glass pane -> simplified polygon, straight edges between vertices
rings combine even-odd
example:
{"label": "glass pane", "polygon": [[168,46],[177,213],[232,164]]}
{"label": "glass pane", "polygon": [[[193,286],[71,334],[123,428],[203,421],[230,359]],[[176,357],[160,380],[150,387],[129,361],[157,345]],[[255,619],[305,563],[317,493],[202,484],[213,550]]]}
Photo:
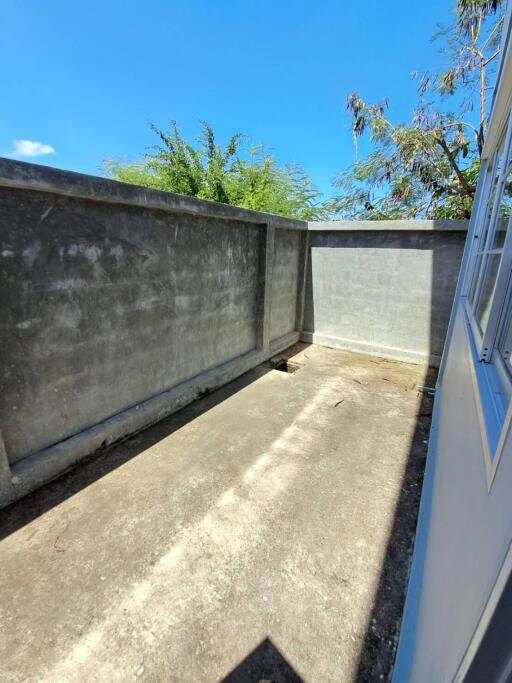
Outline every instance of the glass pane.
{"label": "glass pane", "polygon": [[490,222],[495,201],[499,176],[503,162],[504,154],[503,156],[504,148],[504,139],[502,139],[497,153],[493,171],[494,175],[493,182],[489,197],[483,224],[483,237],[479,247],[484,250],[489,230]]}
{"label": "glass pane", "polygon": [[496,277],[501,258],[501,253],[492,253],[487,255],[481,289],[476,313],[476,317],[481,329],[483,334],[487,326],[493,296],[496,283]]}
{"label": "glass pane", "polygon": [[[510,216],[512,212],[512,171],[508,170],[503,185],[498,188],[497,184],[499,172],[503,162],[503,141],[499,149],[494,167],[493,189],[487,205],[484,234],[486,235],[490,232],[490,242],[482,255],[479,270],[475,269],[475,274],[478,278],[478,271],[482,273],[481,277],[480,292],[476,292],[476,284],[472,282],[471,300],[474,309],[476,307],[475,315],[483,335],[486,331],[495,290],[497,277]],[[499,203],[494,220],[491,224],[492,207],[497,200]],[[484,248],[482,242],[480,248]]]}
{"label": "glass pane", "polygon": [[506,232],[508,224],[509,216],[507,215],[498,215],[495,233],[493,239],[493,243],[491,247],[491,250],[501,249],[504,244]]}
{"label": "glass pane", "polygon": [[483,257],[481,253],[477,254],[473,274],[473,278],[469,292],[468,298],[472,308],[473,308],[476,287],[482,264]]}
{"label": "glass pane", "polygon": [[512,370],[512,323],[511,306],[509,302],[506,317],[507,315],[507,321],[501,338],[499,344],[499,350],[502,356],[510,370]]}
{"label": "glass pane", "polygon": [[507,178],[505,179],[497,217],[497,221],[495,233],[493,239],[492,249],[499,249],[503,247],[506,232],[510,216],[512,212],[512,172],[509,171]]}
{"label": "glass pane", "polygon": [[[504,161],[504,138],[502,138],[492,166],[492,171],[493,179],[484,215],[482,221],[482,236],[478,246],[481,253],[485,248],[496,196],[500,171]],[[475,297],[478,280],[484,259],[480,252],[477,256],[468,297],[470,305],[474,309],[476,302]],[[493,239],[497,246],[503,243],[504,237],[504,231],[506,231],[506,225],[499,220],[496,233]],[[485,309],[485,301],[481,305]],[[507,197],[510,199],[510,192]]]}

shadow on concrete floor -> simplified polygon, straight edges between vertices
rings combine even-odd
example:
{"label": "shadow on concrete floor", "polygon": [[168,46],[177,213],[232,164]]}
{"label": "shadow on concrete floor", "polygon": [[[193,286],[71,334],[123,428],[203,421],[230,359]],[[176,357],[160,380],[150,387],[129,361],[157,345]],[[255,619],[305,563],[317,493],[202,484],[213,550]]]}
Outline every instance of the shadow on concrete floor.
{"label": "shadow on concrete floor", "polygon": [[[79,463],[71,470],[3,509],[0,515],[0,541],[67,499],[124,464],[150,447],[221,403],[271,370],[271,366],[261,365],[208,395],[203,397],[139,433],[139,438],[132,434],[125,439],[123,448],[117,448],[121,442],[111,445],[108,449],[96,452]],[[286,357],[283,353],[278,357]]]}
{"label": "shadow on concrete floor", "polygon": [[[112,444],[105,450],[98,451],[85,458],[70,470],[62,475],[0,511],[0,541],[94,482],[121,466],[150,447],[229,398],[273,369],[273,365],[269,362],[256,367],[235,380],[207,395],[203,395],[199,399],[139,433],[144,435],[142,442],[137,439],[137,435],[131,434],[121,441]],[[298,349],[304,350],[310,343],[298,343],[273,357],[273,361],[281,359],[287,359],[296,354]],[[119,443],[124,443],[124,448],[118,449]]]}
{"label": "shadow on concrete floor", "polygon": [[234,669],[224,678],[219,683],[304,683],[303,679],[299,676],[293,668],[269,638],[266,638]]}
{"label": "shadow on concrete floor", "polygon": [[[397,504],[383,562],[379,581],[359,658],[357,673],[352,683],[369,683],[375,681],[389,681],[391,676],[400,632],[401,621],[405,600],[422,487],[433,406],[433,398],[423,394],[418,413],[415,431],[411,442],[409,454],[402,480],[401,490]],[[437,368],[428,368],[424,382],[425,386],[435,387],[437,376]]]}
{"label": "shadow on concrete floor", "polygon": [[[378,587],[372,601],[368,600],[369,613],[365,611],[358,637],[354,643],[350,676],[338,677],[339,669],[332,680],[365,682],[387,680],[392,664],[397,642],[408,574],[410,553],[415,530],[433,401],[427,397],[416,399],[413,411],[409,415],[415,425],[413,437],[404,441],[403,460],[396,478],[398,502],[391,507],[385,529],[391,528],[389,539],[384,532],[382,542],[384,560],[381,567],[377,566]],[[271,367],[260,366],[231,383],[185,408],[128,440],[123,445],[95,455],[72,471],[2,511],[0,526],[0,538],[4,538],[134,458],[144,451],[223,402],[268,373]],[[302,680],[268,637],[220,682],[298,682]],[[354,383],[357,395],[361,397],[361,416],[378,393],[392,381],[383,360],[367,358],[364,363],[379,370],[377,379],[359,388],[363,384],[346,370],[345,390]],[[341,639],[350,632],[351,622],[345,619],[340,605],[338,589],[344,579],[341,574],[334,576],[328,603],[333,613],[333,629],[338,628]],[[384,436],[399,432],[402,418],[387,418],[387,411],[378,412],[378,427]],[[338,540],[342,548],[343,537],[336,532],[332,537],[324,556],[336,555]],[[295,664],[304,672],[307,653],[299,650],[292,653]],[[265,622],[256,637],[248,639],[249,647],[263,634],[274,634]],[[332,444],[335,453],[343,445],[342,432]],[[285,358],[298,353],[296,346],[278,357]],[[320,356],[319,367],[322,378],[328,378]],[[331,517],[324,532],[337,529]],[[221,676],[233,664],[232,660],[216,674]],[[339,500],[330,508],[334,515],[339,511]],[[390,363],[389,368],[399,372],[400,364]],[[347,402],[344,406],[356,410],[358,404]],[[339,467],[330,471],[334,479],[339,475]],[[347,654],[335,666],[343,666]],[[243,657],[248,643],[237,655]],[[434,378],[427,378],[424,383],[433,384]],[[381,482],[377,477],[372,486],[379,486]],[[288,391],[286,401],[292,400],[292,394]],[[240,627],[247,612],[243,610]],[[317,673],[322,658],[315,665]],[[350,432],[351,425],[346,422],[346,429]],[[312,454],[319,450],[312,445]],[[331,403],[337,397],[328,396]],[[338,590],[338,599],[332,597]],[[316,679],[307,676],[308,682]],[[347,475],[351,469],[345,466]],[[367,533],[362,539],[370,538]]]}

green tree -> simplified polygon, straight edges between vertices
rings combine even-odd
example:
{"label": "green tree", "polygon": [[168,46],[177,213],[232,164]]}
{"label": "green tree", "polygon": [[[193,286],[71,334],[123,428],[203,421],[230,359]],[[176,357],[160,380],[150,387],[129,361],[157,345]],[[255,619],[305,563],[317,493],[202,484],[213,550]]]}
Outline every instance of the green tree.
{"label": "green tree", "polygon": [[[388,100],[369,105],[356,92],[348,95],[347,104],[352,120],[352,130],[357,153],[357,140],[368,132],[373,148],[365,158],[356,160],[352,168],[336,177],[333,185],[342,190],[330,200],[330,209],[337,217],[369,219],[420,218],[468,218],[471,213],[487,122],[487,100],[498,54],[502,18],[499,14],[503,0],[457,0],[454,25],[436,34],[445,40],[443,51],[448,67],[440,73],[427,72],[420,77],[419,102],[410,123],[393,123],[387,114]],[[447,97],[459,95],[457,113],[443,111],[443,105]]]}
{"label": "green tree", "polygon": [[278,166],[273,156],[264,150],[263,146],[252,146],[247,154],[243,154],[241,146],[245,136],[239,133],[233,135],[224,148],[216,143],[214,131],[206,122],[201,121],[201,131],[197,146],[193,146],[182,137],[175,121],[171,121],[170,131],[165,132],[150,124],[160,142],[145,153],[139,161],[124,163],[118,160],[106,160],[104,170],[107,176],[125,182],[234,205],[241,207],[302,219],[319,219],[325,215],[325,209],[321,201],[321,194],[299,166]]}
{"label": "green tree", "polygon": [[248,158],[238,158],[235,162],[233,172],[230,176],[230,202],[240,207],[257,210],[309,220],[319,220],[327,214],[321,200],[321,194],[313,184],[310,177],[305,175],[301,167],[286,165],[278,167],[273,156],[265,152],[263,146],[252,146],[249,152]]}

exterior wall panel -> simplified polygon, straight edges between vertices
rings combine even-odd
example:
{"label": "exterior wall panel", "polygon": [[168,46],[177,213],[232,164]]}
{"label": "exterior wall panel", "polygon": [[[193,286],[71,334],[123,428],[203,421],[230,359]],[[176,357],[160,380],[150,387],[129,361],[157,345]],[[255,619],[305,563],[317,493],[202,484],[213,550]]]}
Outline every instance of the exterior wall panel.
{"label": "exterior wall panel", "polygon": [[114,213],[108,205],[41,193],[20,193],[14,190],[3,190],[0,203],[3,253],[1,315],[4,332],[3,355],[6,370],[2,395],[2,432],[11,463],[203,372],[256,349],[259,309],[259,226],[192,216],[182,216],[119,206]]}
{"label": "exterior wall panel", "polygon": [[465,240],[465,231],[428,230],[422,231],[414,229],[414,222],[409,222],[409,229],[370,230],[362,231],[349,229],[316,231],[310,233],[310,262],[308,267],[303,338],[309,341],[415,362],[427,362],[438,366],[441,357]]}
{"label": "exterior wall panel", "polygon": [[271,339],[275,340],[296,329],[296,318],[297,296],[299,288],[301,240],[305,237],[296,231],[284,230],[278,230],[275,235],[273,262],[272,287],[270,322]]}
{"label": "exterior wall panel", "polygon": [[459,308],[450,346],[447,350],[447,359],[440,395],[436,400],[440,400],[435,469],[427,550],[416,636],[416,645],[409,680],[420,683],[434,681],[451,681],[456,673],[494,585],[512,537],[512,518],[510,514],[510,490],[512,483],[512,443],[509,436],[498,472],[490,491],[488,489],[484,453],[469,359],[468,339],[463,314]]}

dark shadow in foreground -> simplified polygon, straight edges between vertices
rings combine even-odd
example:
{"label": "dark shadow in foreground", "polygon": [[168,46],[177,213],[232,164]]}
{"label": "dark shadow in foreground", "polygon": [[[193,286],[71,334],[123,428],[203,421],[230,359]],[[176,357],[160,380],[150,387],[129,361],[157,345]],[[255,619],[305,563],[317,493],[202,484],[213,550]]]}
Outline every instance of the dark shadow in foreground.
{"label": "dark shadow in foreground", "polygon": [[[379,581],[359,658],[357,671],[353,683],[370,683],[374,681],[388,681],[391,675],[398,642],[402,615],[405,599],[423,480],[433,405],[433,398],[423,393],[420,404],[414,434],[411,441],[410,449],[385,553]],[[426,374],[424,384],[429,387],[435,387],[437,370],[431,367]]]}
{"label": "dark shadow in foreground", "polygon": [[267,638],[254,650],[234,669],[219,683],[304,683],[303,679],[297,674],[293,668],[269,638]]}
{"label": "dark shadow in foreground", "polygon": [[105,450],[99,451],[85,458],[69,471],[2,510],[0,516],[0,541],[67,499],[124,464],[155,444],[222,402],[270,371],[270,367],[259,366],[230,383],[190,404],[137,434],[132,435]]}
{"label": "dark shadow in foreground", "polygon": [[[159,422],[149,426],[137,434],[132,434],[103,450],[98,451],[85,458],[65,473],[0,511],[0,541],[54,507],[127,462],[155,444],[230,397],[274,369],[275,363],[267,363],[258,366],[229,383],[205,395]],[[299,343],[275,355],[273,360],[287,359],[294,355],[299,348],[304,348],[310,344]]]}

